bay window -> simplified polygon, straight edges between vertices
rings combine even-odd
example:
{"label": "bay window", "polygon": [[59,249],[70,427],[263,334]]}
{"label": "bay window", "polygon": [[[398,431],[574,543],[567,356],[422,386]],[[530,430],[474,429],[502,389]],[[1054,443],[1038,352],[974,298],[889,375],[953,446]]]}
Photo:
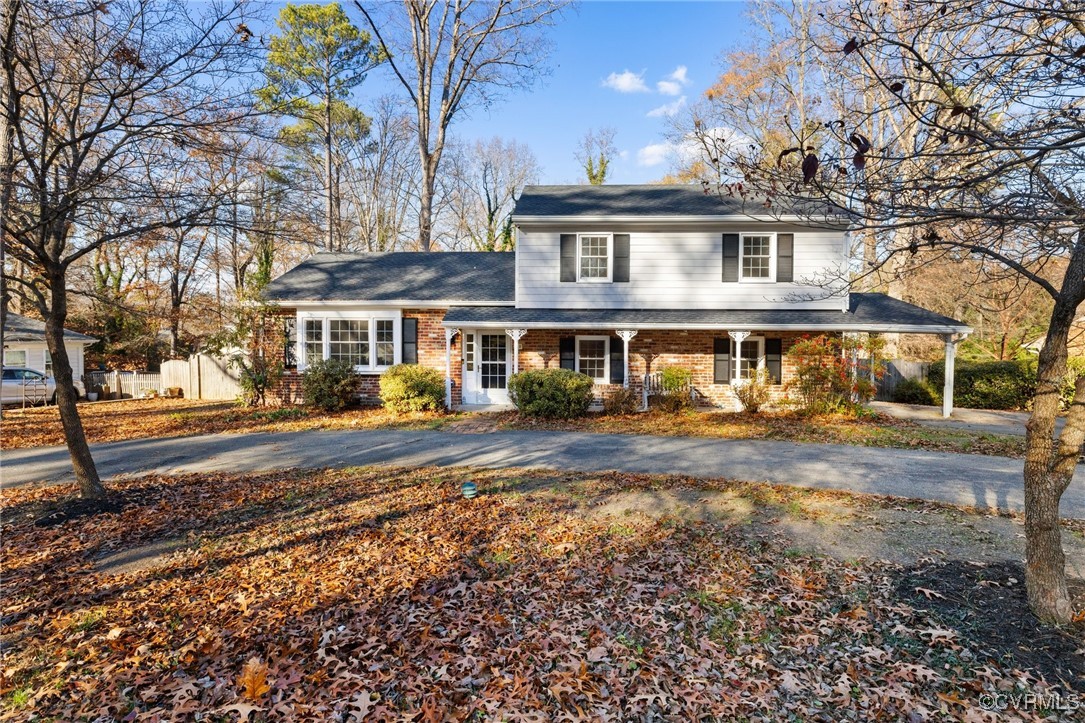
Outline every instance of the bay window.
{"label": "bay window", "polygon": [[359,312],[322,313],[314,312],[298,312],[298,326],[302,331],[298,345],[298,354],[306,366],[322,360],[338,360],[348,363],[360,372],[381,371],[399,361],[400,325],[397,311],[395,317]]}

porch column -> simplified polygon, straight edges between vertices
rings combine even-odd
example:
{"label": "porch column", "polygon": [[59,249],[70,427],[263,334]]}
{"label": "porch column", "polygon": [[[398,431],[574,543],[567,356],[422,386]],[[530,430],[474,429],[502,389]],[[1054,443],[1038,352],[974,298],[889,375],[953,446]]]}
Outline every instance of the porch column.
{"label": "porch column", "polygon": [[446,408],[452,410],[452,371],[451,367],[452,347],[452,339],[461,331],[457,328],[445,328],[446,348],[446,366],[445,389],[445,400]]}
{"label": "porch column", "polygon": [[526,329],[505,329],[505,333],[512,339],[514,344],[513,363],[513,374],[518,373],[519,345],[519,340],[526,335],[527,331]]}
{"label": "porch column", "polygon": [[624,367],[623,380],[623,388],[629,388],[629,346],[631,339],[637,335],[637,330],[621,329],[616,331],[617,336],[622,339],[624,347],[623,352]]}
{"label": "porch column", "polygon": [[[745,339],[750,335],[750,331],[740,330],[728,330],[727,334],[736,343],[735,352],[731,358],[731,378],[728,383],[734,386],[741,372],[742,344]],[[739,412],[743,411],[743,407],[737,396],[732,394],[735,410]]]}
{"label": "porch column", "polygon": [[947,334],[942,336],[945,343],[945,353],[943,401],[942,416],[946,418],[950,417],[953,410],[954,375],[955,356],[957,341],[953,334]]}

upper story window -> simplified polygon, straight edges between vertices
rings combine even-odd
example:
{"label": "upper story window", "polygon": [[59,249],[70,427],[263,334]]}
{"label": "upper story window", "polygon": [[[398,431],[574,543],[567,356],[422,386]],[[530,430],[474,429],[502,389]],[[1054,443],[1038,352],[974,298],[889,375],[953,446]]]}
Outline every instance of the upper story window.
{"label": "upper story window", "polygon": [[578,238],[578,281],[610,281],[612,277],[612,236],[605,234],[581,234]]}
{"label": "upper story window", "polygon": [[740,241],[740,268],[742,281],[757,281],[770,282],[775,281],[774,244],[773,234],[742,234]]}

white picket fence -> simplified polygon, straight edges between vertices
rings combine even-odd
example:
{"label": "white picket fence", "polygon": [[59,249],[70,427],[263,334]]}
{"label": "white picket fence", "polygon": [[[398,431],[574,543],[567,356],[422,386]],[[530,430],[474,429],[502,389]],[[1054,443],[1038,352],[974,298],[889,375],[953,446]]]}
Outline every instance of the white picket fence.
{"label": "white picket fence", "polygon": [[204,354],[191,355],[188,360],[171,360],[161,364],[162,389],[177,387],[183,388],[184,397],[190,399],[219,400],[235,400],[241,393],[237,372],[230,364],[228,360]]}
{"label": "white picket fence", "polygon": [[110,395],[116,398],[136,398],[144,396],[145,392],[152,390],[157,391],[161,389],[161,375],[157,373],[149,373],[106,371],[87,372],[84,376],[84,383],[88,392],[97,392],[101,394],[108,388]]}

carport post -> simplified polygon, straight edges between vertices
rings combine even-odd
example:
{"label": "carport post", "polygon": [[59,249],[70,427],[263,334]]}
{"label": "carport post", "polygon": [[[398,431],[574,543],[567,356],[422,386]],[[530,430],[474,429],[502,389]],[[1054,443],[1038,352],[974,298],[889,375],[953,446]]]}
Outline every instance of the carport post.
{"label": "carport post", "polygon": [[951,416],[953,409],[954,375],[955,357],[957,342],[953,334],[944,334],[943,338],[945,342],[945,362],[944,369],[945,373],[943,395],[943,401],[942,416],[946,418]]}

